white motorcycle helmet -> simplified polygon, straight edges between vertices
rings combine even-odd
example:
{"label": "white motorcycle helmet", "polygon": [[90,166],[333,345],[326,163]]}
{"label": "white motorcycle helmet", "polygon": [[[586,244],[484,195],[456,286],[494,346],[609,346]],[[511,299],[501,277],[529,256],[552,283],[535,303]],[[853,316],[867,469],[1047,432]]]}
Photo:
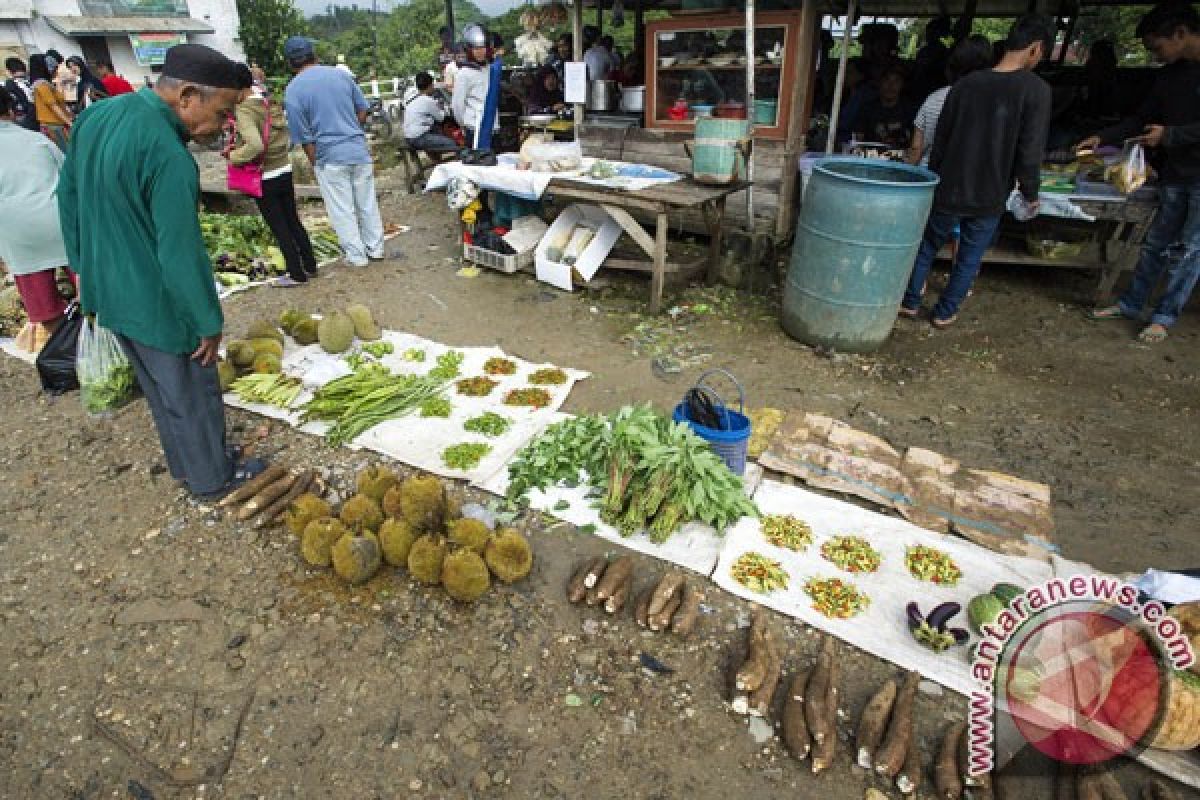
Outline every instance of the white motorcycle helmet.
{"label": "white motorcycle helmet", "polygon": [[475,22],[466,26],[463,31],[463,43],[469,47],[488,47],[490,38],[486,30],[480,25]]}

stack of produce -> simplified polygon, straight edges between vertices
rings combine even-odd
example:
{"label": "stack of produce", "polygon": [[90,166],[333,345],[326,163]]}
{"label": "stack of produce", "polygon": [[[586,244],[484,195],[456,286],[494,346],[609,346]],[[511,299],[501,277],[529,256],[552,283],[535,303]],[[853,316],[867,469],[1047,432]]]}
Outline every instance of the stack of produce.
{"label": "stack of produce", "polygon": [[324,506],[324,501],[319,500],[325,489],[323,481],[312,471],[293,472],[280,465],[271,465],[263,472],[223,498],[218,502],[218,507],[230,509],[238,521],[249,521],[256,518],[256,528],[266,528],[280,521],[289,522],[297,502],[307,507],[315,503]]}
{"label": "stack of produce", "polygon": [[764,717],[769,713],[774,695],[780,679],[783,657],[778,645],[768,626],[764,612],[757,611],[752,619],[747,641],[746,655],[732,678],[733,694],[730,706],[735,713]]}
{"label": "stack of produce", "polygon": [[[793,679],[784,702],[782,724],[784,742],[793,756],[800,760],[812,755],[811,771],[817,775],[831,765],[839,737],[837,727],[838,715],[840,663],[835,653],[832,639],[825,635],[816,662],[812,668],[799,671]],[[749,657],[747,663],[738,674],[742,675],[752,664]],[[766,703],[761,707],[770,708],[770,695],[759,703]],[[761,646],[757,651],[751,649],[750,655],[762,652]],[[755,634],[752,628],[751,647],[755,641]]]}
{"label": "stack of produce", "polygon": [[562,483],[577,485],[582,469],[592,484],[603,491],[601,518],[627,536],[645,529],[655,542],[663,542],[684,523],[696,519],[721,531],[743,516],[758,516],[757,509],[744,491],[742,481],[687,425],[676,423],[648,406],[626,406],[610,416],[585,415],[555,424],[519,453],[510,466],[509,501],[521,502],[528,491]]}
{"label": "stack of produce", "polygon": [[288,514],[288,528],[301,538],[301,555],[312,566],[331,566],[337,575],[352,584],[360,584],[372,578],[384,564],[407,569],[414,580],[425,585],[442,585],[450,596],[461,602],[474,602],[490,588],[493,577],[506,584],[526,578],[532,567],[532,552],[527,540],[513,528],[494,532],[478,520],[459,516],[456,506],[437,477],[413,477],[402,482],[391,470],[376,465],[361,472],[356,479],[357,494],[348,499],[337,513],[316,498],[299,497]]}
{"label": "stack of produce", "polygon": [[[696,589],[688,586],[683,572],[671,571],[644,589],[634,603],[634,617],[639,626],[654,631],[670,631],[681,636],[688,636],[696,626],[704,596]],[[606,557],[599,557],[582,562],[575,571],[567,586],[567,600],[573,604],[586,603],[588,607],[601,606],[608,614],[617,614],[634,596],[635,577],[633,557],[623,556],[611,562]]]}
{"label": "stack of produce", "polygon": [[[244,338],[230,341],[225,346],[225,356],[218,364],[218,373],[222,391],[232,390],[241,398],[249,402],[269,403],[283,407],[282,398],[274,393],[276,388],[287,386],[291,379],[286,380],[281,376],[284,336],[274,323],[267,320],[259,320],[250,325]],[[247,376],[274,376],[274,379],[256,379],[242,382]]]}
{"label": "stack of produce", "polygon": [[[287,272],[285,261],[268,226],[260,215],[235,215],[201,212],[200,217],[201,228],[206,248],[213,263],[216,278],[225,286],[235,286]],[[309,235],[318,261],[341,257],[335,234],[326,226],[310,228]]]}

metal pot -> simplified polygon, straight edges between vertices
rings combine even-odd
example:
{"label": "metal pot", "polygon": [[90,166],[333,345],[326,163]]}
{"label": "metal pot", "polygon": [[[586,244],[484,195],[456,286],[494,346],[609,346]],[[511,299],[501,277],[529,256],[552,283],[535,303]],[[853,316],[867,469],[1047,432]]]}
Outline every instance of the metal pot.
{"label": "metal pot", "polygon": [[620,106],[622,111],[633,113],[641,113],[644,109],[644,100],[645,86],[639,86],[637,87],[622,87],[621,92],[621,101]]}
{"label": "metal pot", "polygon": [[602,80],[592,80],[589,85],[587,110],[594,111],[616,111],[619,103],[619,88],[616,81]]}

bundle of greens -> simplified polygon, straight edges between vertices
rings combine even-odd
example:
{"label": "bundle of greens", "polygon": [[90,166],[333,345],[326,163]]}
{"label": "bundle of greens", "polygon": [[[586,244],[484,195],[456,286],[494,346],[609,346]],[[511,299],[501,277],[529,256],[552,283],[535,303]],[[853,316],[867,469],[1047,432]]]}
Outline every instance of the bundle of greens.
{"label": "bundle of greens", "polygon": [[351,374],[331,381],[320,388],[302,408],[301,421],[324,420],[334,422],[325,437],[334,446],[352,441],[363,432],[387,420],[401,417],[419,409],[431,399],[443,396],[451,378],[445,376],[450,369],[457,370],[452,351],[439,358],[437,367],[426,376],[396,375],[380,364],[366,364]]}
{"label": "bundle of greens", "polygon": [[[224,285],[237,285],[239,275],[258,279],[286,272],[286,264],[273,236],[260,214],[243,215],[201,212],[200,221],[203,238],[215,271]],[[308,232],[318,261],[341,257],[335,234],[327,226],[315,226]]]}
{"label": "bundle of greens", "polygon": [[559,483],[574,484],[582,468],[593,485],[602,490],[601,518],[627,536],[645,529],[653,541],[662,543],[686,521],[697,520],[722,531],[743,515],[758,516],[757,510],[743,490],[742,481],[687,425],[674,422],[648,406],[626,407],[609,416],[583,416],[555,424],[519,454],[510,466],[509,501],[518,503],[529,490]]}
{"label": "bundle of greens", "polygon": [[303,389],[301,380],[278,373],[252,373],[243,376],[234,381],[230,388],[239,398],[245,401],[270,405],[289,410]]}

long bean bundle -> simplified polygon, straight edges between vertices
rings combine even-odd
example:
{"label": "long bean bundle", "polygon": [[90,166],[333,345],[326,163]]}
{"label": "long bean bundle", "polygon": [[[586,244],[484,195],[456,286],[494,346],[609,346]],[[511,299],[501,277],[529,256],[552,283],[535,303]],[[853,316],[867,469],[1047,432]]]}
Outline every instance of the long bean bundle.
{"label": "long bean bundle", "polygon": [[442,396],[451,381],[442,357],[439,361],[440,371],[437,367],[428,375],[396,375],[381,364],[368,364],[350,374],[333,380],[318,389],[310,401],[303,406],[301,420],[305,422],[312,420],[334,421],[326,435],[328,443],[336,446],[352,441],[365,431],[383,422],[404,416],[418,409],[429,400]]}

